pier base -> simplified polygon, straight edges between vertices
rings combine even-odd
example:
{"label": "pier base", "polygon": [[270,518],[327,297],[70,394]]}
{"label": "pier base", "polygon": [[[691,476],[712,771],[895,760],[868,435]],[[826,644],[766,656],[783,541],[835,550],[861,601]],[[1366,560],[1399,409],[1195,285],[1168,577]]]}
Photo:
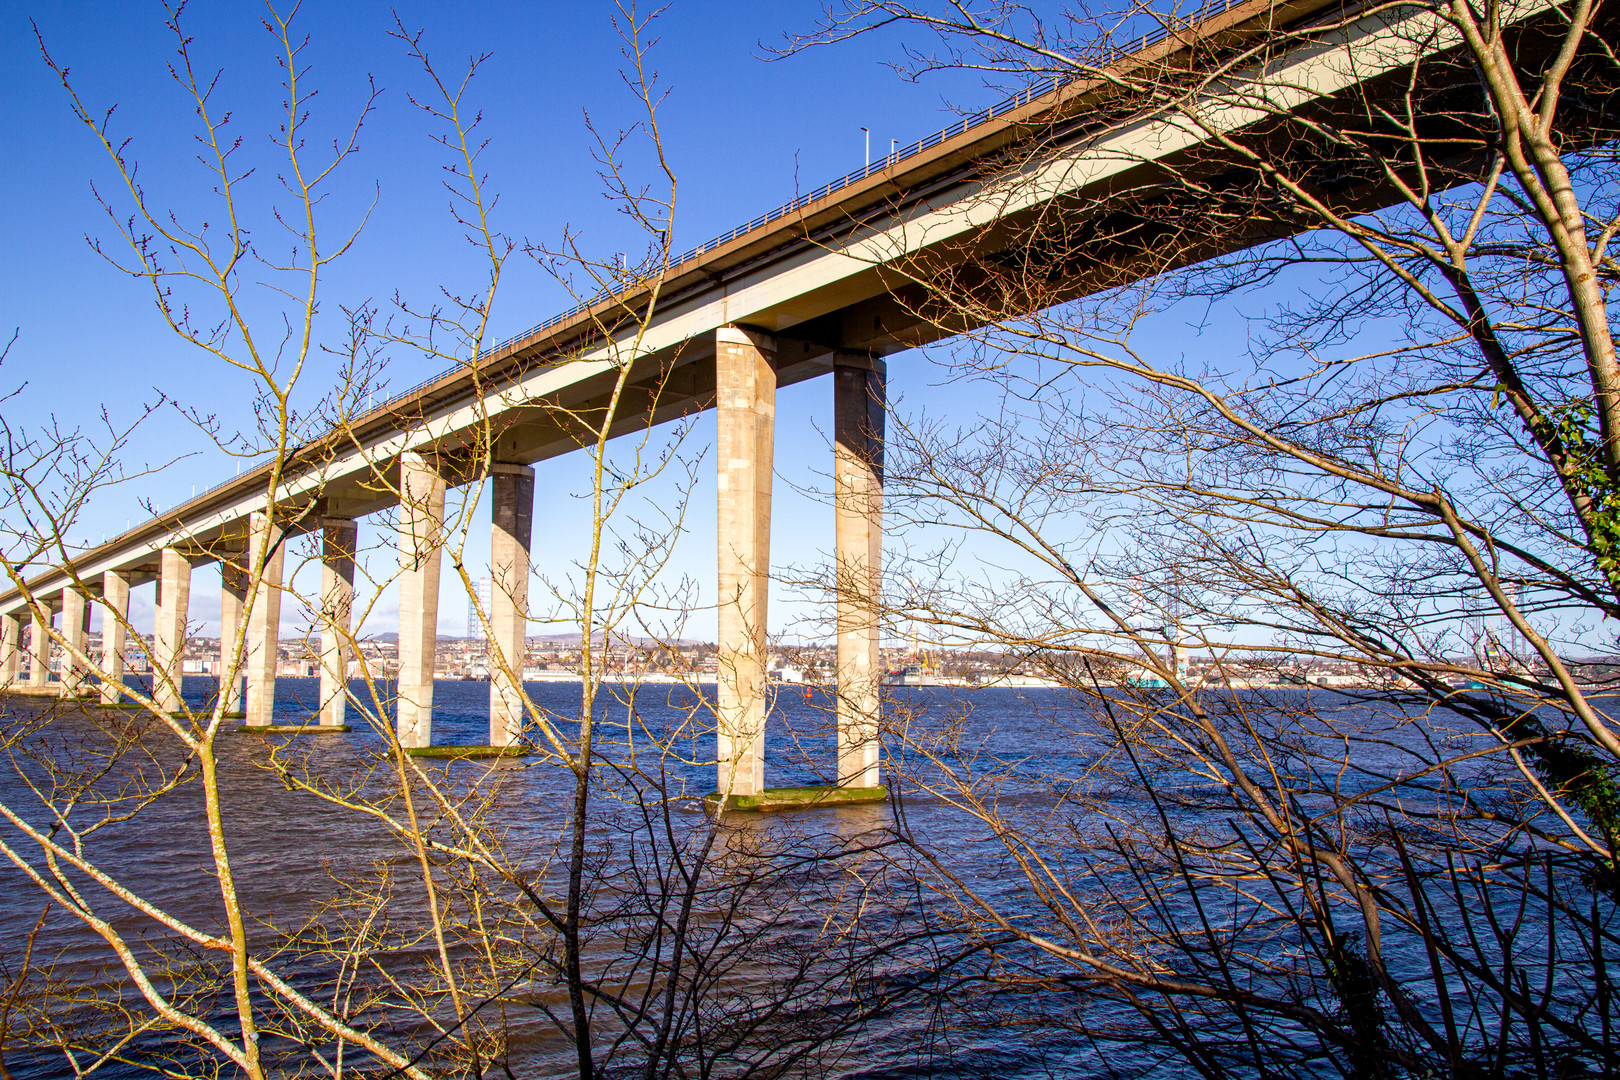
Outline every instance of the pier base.
{"label": "pier base", "polygon": [[881,655],[880,640],[882,619],[881,576],[883,457],[886,399],[884,362],[878,358],[838,354],[834,369],[837,679],[836,712],[840,783],[855,789],[876,789],[880,784]]}
{"label": "pier base", "polygon": [[405,754],[410,757],[436,759],[467,759],[516,758],[528,756],[531,752],[528,747],[521,745],[490,746],[486,745],[465,745],[461,746],[437,746],[403,747]]}
{"label": "pier base", "polygon": [[290,725],[242,725],[232,728],[236,733],[262,735],[311,735],[346,732],[352,730],[349,724],[338,725],[315,723]]}
{"label": "pier base", "polygon": [[[889,796],[885,786],[865,787],[841,787],[828,785],[822,786],[783,788],[767,788],[755,795],[734,795],[725,802],[725,810],[765,812],[828,808],[885,802]],[[717,791],[705,797],[705,806],[711,809],[719,808],[722,797]]]}
{"label": "pier base", "polygon": [[61,684],[48,684],[44,687],[30,684],[23,684],[7,687],[5,692],[13,695],[60,699],[64,696],[60,688]]}
{"label": "pier base", "polygon": [[[255,512],[251,517],[248,562],[250,590],[244,668],[247,682],[244,713],[249,724],[256,727],[275,727],[273,723],[285,549],[282,527],[265,513]],[[263,564],[258,580],[254,581],[251,574]]]}

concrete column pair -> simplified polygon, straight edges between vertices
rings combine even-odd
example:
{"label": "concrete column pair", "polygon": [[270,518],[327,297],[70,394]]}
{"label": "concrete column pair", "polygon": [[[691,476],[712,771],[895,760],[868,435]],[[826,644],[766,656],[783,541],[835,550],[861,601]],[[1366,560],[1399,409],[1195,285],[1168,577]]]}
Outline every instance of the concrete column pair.
{"label": "concrete column pair", "polygon": [[[247,726],[273,726],[285,549],[285,531],[262,514],[252,515],[249,550],[222,559],[221,636],[219,669],[225,716],[242,718]],[[352,607],[356,526],[352,520],[326,517],[323,525],[322,675],[319,720],[322,725],[342,726],[345,713],[346,642]],[[258,589],[250,598],[252,572],[263,549],[268,549]],[[249,614],[245,636],[242,620],[244,610]],[[242,686],[245,675],[247,689],[244,697]]]}
{"label": "concrete column pair", "polygon": [[[220,677],[225,714],[242,713],[247,724],[272,724],[283,561],[282,529],[263,514],[255,513],[250,520],[250,546],[245,557],[239,553],[222,558],[222,589]],[[162,712],[181,712],[181,682],[193,561],[188,555],[173,547],[161,550],[153,650],[153,698]],[[104,631],[104,653],[109,659],[108,672],[115,670],[112,650],[116,649],[116,669],[122,672],[122,627],[109,636]],[[127,582],[110,574],[104,584],[104,597],[116,596],[119,607],[127,614]],[[268,552],[259,588],[249,604],[248,591],[252,567],[256,565],[262,552]],[[248,611],[248,627],[239,662],[237,642],[242,634],[242,611]],[[242,707],[238,683],[239,673],[246,673],[248,686],[246,705]],[[116,697],[116,690],[103,689],[104,701]]]}
{"label": "concrete column pair", "polygon": [[[730,325],[717,331],[716,384],[718,493],[719,619],[717,710],[718,791],[735,796],[757,795],[764,790],[764,730],[769,701],[766,679],[768,589],[776,379],[774,339],[764,334]],[[882,471],[885,402],[884,367],[880,359],[840,354],[835,361],[834,394],[838,678],[837,721],[840,786],[876,787],[879,783],[877,728],[880,708],[879,615]]]}
{"label": "concrete column pair", "polygon": [[[397,731],[401,744],[408,748],[431,746],[434,669],[446,482],[439,462],[429,454],[405,453],[400,459],[400,613],[398,647],[399,672],[396,696]],[[492,527],[490,627],[491,669],[489,745],[506,746],[516,743],[524,716],[521,681],[526,649],[527,595],[532,524],[533,470],[525,466],[497,463],[492,470]]]}

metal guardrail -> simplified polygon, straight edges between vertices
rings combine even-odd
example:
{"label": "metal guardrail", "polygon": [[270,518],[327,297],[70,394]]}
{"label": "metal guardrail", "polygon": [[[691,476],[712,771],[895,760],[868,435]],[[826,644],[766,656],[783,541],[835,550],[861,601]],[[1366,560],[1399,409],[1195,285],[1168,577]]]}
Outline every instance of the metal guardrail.
{"label": "metal guardrail", "polygon": [[[670,260],[663,272],[667,274],[728,243],[918,154],[1050,94],[1076,77],[1050,76],[990,106],[923,137],[837,179],[693,247]],[[1247,0],[1207,0],[1192,15],[1173,18],[1126,46],[1110,46],[1097,60],[1087,63],[1092,68],[1107,66],[1161,42],[1174,32],[1188,29]],[[478,362],[565,322],[619,294],[618,290],[604,289],[572,307],[479,352]],[[389,396],[381,403],[370,406],[350,422],[360,422],[385,410],[438,381],[474,365],[458,364]],[[175,506],[205,497],[239,480],[240,474],[215,485]]]}

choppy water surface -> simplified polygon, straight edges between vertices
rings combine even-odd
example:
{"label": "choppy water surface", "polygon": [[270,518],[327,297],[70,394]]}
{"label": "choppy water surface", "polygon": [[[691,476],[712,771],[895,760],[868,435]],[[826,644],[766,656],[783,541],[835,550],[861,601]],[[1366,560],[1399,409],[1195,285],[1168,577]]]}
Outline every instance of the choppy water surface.
{"label": "choppy water surface", "polygon": [[[292,926],[332,887],[332,873],[401,856],[401,847],[364,818],[306,796],[293,796],[261,765],[267,752],[261,736],[222,737],[232,865],[252,916]],[[920,1017],[889,1017],[833,1065],[837,1074],[866,1077],[1091,1075],[1099,1072],[1095,1046],[1072,1044],[1055,1029],[1013,1025],[942,1047],[909,1041],[906,1033],[922,1030]],[[988,689],[963,691],[900,691],[901,707],[929,706],[939,712],[970,709],[962,760],[976,756],[1028,784],[1009,786],[1009,796],[1036,798],[1055,781],[1084,775],[1084,740],[1055,738],[1068,708],[1062,691]],[[164,800],[141,815],[136,826],[107,829],[92,841],[95,857],[157,903],[210,929],[217,922],[218,894],[194,792]],[[550,850],[565,818],[569,779],[562,769],[532,761],[456,763],[451,769],[502,770],[499,813],[514,849]],[[789,686],[779,692],[767,737],[769,786],[819,783],[835,768],[825,696]],[[436,684],[433,741],[437,746],[487,742],[488,683],[442,681]],[[971,819],[919,793],[908,804],[909,825],[972,873],[980,830]],[[38,893],[9,863],[0,865],[0,953],[13,958],[44,905]],[[758,828],[812,828],[850,836],[886,824],[890,810],[884,805],[761,818]],[[380,737],[360,724],[353,732],[304,739],[313,769],[338,775],[376,749]],[[677,726],[698,702],[690,690],[650,685],[637,691],[641,721],[655,732]],[[608,687],[600,704],[612,755],[622,757],[647,733],[625,732],[622,688]],[[304,723],[317,693],[317,680],[279,679],[276,720]],[[89,978],[113,958],[97,939],[79,931],[59,970]],[[536,703],[565,716],[576,714],[580,693],[576,683],[534,683],[527,688]],[[668,761],[674,788],[699,797],[713,787],[713,768]],[[0,798],[38,822],[37,802],[11,768],[0,769]],[[985,863],[982,887],[1016,905],[1019,882]],[[8,1052],[7,1063],[18,1077],[47,1077],[61,1072],[61,1060],[27,1062]],[[537,1043],[529,1075],[567,1072],[566,1064]],[[187,701],[201,708],[215,691],[213,679],[187,678]],[[713,759],[713,737],[686,747],[694,759]],[[1161,776],[1163,784],[1199,784],[1198,776]],[[126,1068],[106,1075],[135,1075]]]}

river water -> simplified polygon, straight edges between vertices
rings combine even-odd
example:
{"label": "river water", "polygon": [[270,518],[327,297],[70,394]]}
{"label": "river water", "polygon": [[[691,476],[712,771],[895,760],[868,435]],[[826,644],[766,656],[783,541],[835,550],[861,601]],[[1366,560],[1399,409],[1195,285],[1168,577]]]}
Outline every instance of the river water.
{"label": "river water", "polygon": [[[363,817],[286,789],[264,765],[268,743],[298,749],[312,774],[350,776],[375,758],[384,740],[350,708],[351,732],[296,738],[222,734],[218,746],[225,792],[231,865],[250,917],[283,927],[294,926],[334,890],[332,873],[401,858],[401,845]],[[141,896],[196,925],[218,933],[219,896],[194,784],[145,807],[133,823],[100,828],[86,845],[95,860]],[[424,763],[462,775],[500,774],[499,806],[492,814],[507,830],[506,842],[515,850],[553,848],[566,818],[570,776],[558,765],[527,760]],[[767,739],[769,785],[789,787],[823,782],[836,771],[826,694],[789,687],[777,696]],[[609,683],[597,699],[602,750],[621,761],[649,732],[664,736],[703,705],[697,694],[682,686],[648,685],[634,691],[637,727],[626,731],[630,687]],[[48,919],[33,960],[53,963],[56,977],[93,984],[108,977],[122,982],[111,948],[57,911]],[[439,746],[487,743],[489,683],[440,680],[436,684],[432,743]],[[8,862],[0,862],[0,956],[14,969],[22,954],[27,933],[46,906],[39,890]],[[714,766],[692,764],[715,756],[711,737],[669,740],[659,763],[670,775],[669,793],[682,796],[688,820],[702,822],[701,798],[714,788]],[[513,1034],[531,1075],[567,1075],[567,1052],[544,1025],[517,1023]],[[15,747],[9,767],[0,763],[0,799],[41,827],[48,823],[22,776],[42,774],[26,756],[26,740]],[[275,712],[276,723],[305,723],[317,699],[318,679],[279,678]],[[565,719],[579,714],[579,684],[548,681],[526,684],[533,702]],[[811,817],[849,835],[883,827],[888,808],[867,806],[825,811]],[[3,1049],[4,1063],[19,1080],[65,1075],[63,1059],[21,1052],[14,1045]],[[187,706],[205,711],[218,690],[214,678],[187,676],[183,686]],[[83,771],[85,746],[75,746],[78,721],[67,717],[54,752]],[[832,1071],[851,1076],[866,1073],[862,1061],[888,1068],[893,1052],[832,1061]],[[113,1062],[95,1073],[111,1077],[149,1075],[142,1069]],[[101,912],[118,915],[119,906],[92,888],[86,891]],[[134,1058],[158,1064],[160,1048],[137,1044]],[[766,829],[806,814],[764,819]],[[17,850],[38,859],[24,838]],[[214,1018],[228,1030],[231,1024],[223,1011]],[[94,808],[78,812],[80,821],[95,817]],[[351,689],[363,698],[366,687],[357,681]],[[37,706],[13,699],[22,710]]]}
{"label": "river water", "polygon": [[[334,887],[334,874],[402,857],[400,845],[363,817],[287,789],[263,764],[267,751],[262,736],[222,736],[231,863],[253,919],[293,927]],[[1060,1024],[1045,1024],[1015,1002],[1002,1020],[981,1018],[946,1039],[937,1038],[938,1018],[916,1009],[882,1016],[808,1072],[865,1078],[1195,1075],[1147,1050],[1099,1046],[1076,1039]],[[1062,690],[898,690],[896,707],[960,716],[958,761],[982,755],[1008,776],[1005,798],[1049,798],[1054,784],[1085,775],[1085,740],[1072,738],[1068,699]],[[145,809],[132,824],[105,827],[88,842],[96,859],[148,899],[209,929],[217,929],[218,895],[195,794],[183,791]],[[501,775],[496,816],[514,848],[541,851],[554,844],[567,813],[568,774],[558,766],[526,760],[457,763],[443,768]],[[787,685],[779,688],[767,734],[768,786],[825,783],[835,766],[826,695]],[[990,898],[1016,909],[1024,882],[985,848],[983,825],[924,792],[910,793],[906,823],[942,852]],[[598,702],[609,756],[622,760],[651,734],[674,732],[702,702],[683,687],[644,686],[635,693],[640,728],[624,728],[626,688],[609,684]],[[434,745],[478,744],[487,741],[488,683],[440,681],[435,685]],[[113,955],[101,941],[58,915],[50,917],[40,945],[62,979],[93,982],[109,969]],[[0,953],[14,969],[27,932],[45,907],[37,890],[10,863],[0,864]],[[757,828],[859,838],[890,823],[887,805],[760,817]],[[669,740],[663,760],[673,794],[690,796],[690,819],[701,822],[699,798],[713,787],[713,752],[713,737]],[[362,767],[382,743],[377,733],[360,723],[353,732],[298,739],[311,771],[339,776]],[[542,1024],[526,1022],[514,1027],[523,1075],[568,1075],[567,1057]],[[314,703],[318,680],[282,678],[278,681],[276,721],[302,724]],[[20,776],[32,770],[18,746],[10,768],[0,767],[0,798],[30,820],[45,824]],[[39,1057],[7,1047],[3,1062],[19,1080],[69,1075],[61,1058]],[[578,713],[578,684],[546,682],[526,686],[535,703],[564,717]],[[203,708],[217,689],[211,678],[186,678],[187,703]],[[156,1063],[159,1049],[135,1043],[130,1056]],[[148,1075],[133,1065],[113,1065],[97,1075]],[[1161,774],[1155,783],[1196,785],[1197,776]],[[24,854],[34,855],[9,832],[3,837]],[[1338,707],[1360,715],[1366,710],[1347,699]],[[56,752],[75,755],[70,739]]]}

